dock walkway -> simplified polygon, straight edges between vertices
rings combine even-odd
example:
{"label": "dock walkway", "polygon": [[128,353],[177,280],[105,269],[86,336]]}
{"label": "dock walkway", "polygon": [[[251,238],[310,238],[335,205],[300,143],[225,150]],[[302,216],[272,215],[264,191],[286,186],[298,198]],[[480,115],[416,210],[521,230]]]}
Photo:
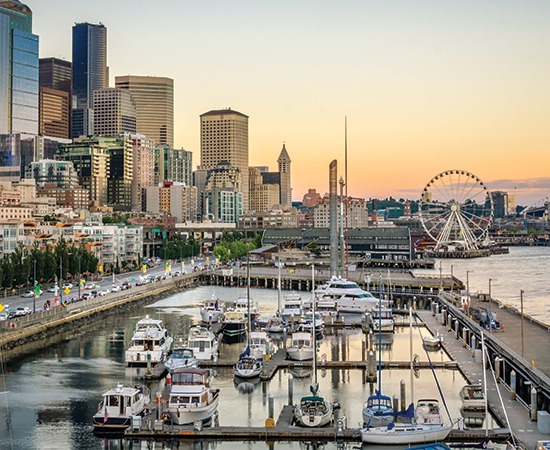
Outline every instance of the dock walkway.
{"label": "dock walkway", "polygon": [[[529,411],[519,402],[511,399],[510,391],[501,383],[495,384],[491,370],[487,369],[486,373],[489,410],[506,426],[506,414],[509,420],[508,425],[514,434],[527,449],[535,449],[539,440],[548,440],[548,436],[538,432],[536,422],[531,421]],[[469,348],[464,346],[461,339],[456,339],[454,334],[448,331],[448,327],[440,324],[433,315],[431,311],[417,311],[417,315],[434,335],[438,332],[443,338],[443,347],[458,364],[461,371],[470,383],[478,383],[483,377],[483,371],[481,362],[476,362],[473,354]],[[500,401],[497,388],[504,402],[504,408]],[[507,331],[499,335],[500,339]]]}

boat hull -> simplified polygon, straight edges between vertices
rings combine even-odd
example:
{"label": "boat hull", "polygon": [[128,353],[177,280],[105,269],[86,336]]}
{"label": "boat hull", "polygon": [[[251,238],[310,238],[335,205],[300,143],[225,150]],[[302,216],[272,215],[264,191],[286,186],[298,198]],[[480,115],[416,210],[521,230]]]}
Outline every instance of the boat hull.
{"label": "boat hull", "polygon": [[175,408],[168,408],[166,411],[173,425],[187,425],[195,423],[196,421],[207,422],[211,419],[217,410],[219,399],[216,397],[210,404],[203,407],[196,407],[192,406]]}
{"label": "boat hull", "polygon": [[122,432],[131,425],[131,417],[126,416],[114,417],[108,417],[106,421],[103,415],[93,415],[93,422],[94,432],[99,433],[109,433]]}
{"label": "boat hull", "polygon": [[223,342],[228,344],[239,343],[246,341],[246,329],[244,323],[240,324],[235,324],[227,323],[223,329],[222,334],[222,338]]}
{"label": "boat hull", "polygon": [[313,360],[314,353],[313,348],[309,347],[310,348],[292,348],[292,347],[287,349],[287,358],[296,361],[309,361]]}
{"label": "boat hull", "polygon": [[441,441],[445,439],[453,428],[449,426],[434,427],[432,426],[405,424],[397,424],[389,430],[388,427],[368,428],[361,430],[361,438],[363,443],[394,445],[400,445],[417,444]]}

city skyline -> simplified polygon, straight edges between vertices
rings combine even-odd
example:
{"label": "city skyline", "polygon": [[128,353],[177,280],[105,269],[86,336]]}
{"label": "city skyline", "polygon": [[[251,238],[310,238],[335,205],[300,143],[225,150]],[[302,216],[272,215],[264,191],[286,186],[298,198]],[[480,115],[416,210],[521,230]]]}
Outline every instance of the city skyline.
{"label": "city skyline", "polygon": [[536,204],[550,195],[548,108],[550,64],[544,57],[550,51],[550,3],[535,0],[528,5],[491,1],[473,4],[456,4],[450,1],[412,2],[351,1],[320,4],[312,1],[251,3],[247,2],[183,4],[170,1],[157,10],[144,2],[96,2],[89,4],[59,0],[44,3],[31,0],[26,2],[33,11],[33,33],[40,35],[40,57],[71,58],[71,28],[75,22],[103,23],[108,29],[108,58],[110,86],[114,86],[114,77],[126,74],[174,78],[175,145],[193,152],[195,169],[200,159],[200,113],[229,107],[250,116],[249,137],[250,165],[268,165],[273,169],[281,146],[285,143],[293,163],[293,200],[300,200],[310,186],[322,194],[328,190],[328,164],[337,158],[341,177],[344,165],[344,116],[348,122],[349,195],[361,197],[419,198],[424,186],[434,175],[449,169],[468,170],[481,178],[490,189],[516,193],[519,204]]}

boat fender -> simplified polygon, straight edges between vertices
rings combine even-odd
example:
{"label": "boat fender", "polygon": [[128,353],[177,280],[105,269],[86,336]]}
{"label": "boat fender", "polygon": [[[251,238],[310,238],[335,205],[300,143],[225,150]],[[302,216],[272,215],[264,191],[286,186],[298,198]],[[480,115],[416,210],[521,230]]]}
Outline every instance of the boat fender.
{"label": "boat fender", "polygon": [[339,402],[333,402],[333,410],[338,410],[342,407],[341,406]]}

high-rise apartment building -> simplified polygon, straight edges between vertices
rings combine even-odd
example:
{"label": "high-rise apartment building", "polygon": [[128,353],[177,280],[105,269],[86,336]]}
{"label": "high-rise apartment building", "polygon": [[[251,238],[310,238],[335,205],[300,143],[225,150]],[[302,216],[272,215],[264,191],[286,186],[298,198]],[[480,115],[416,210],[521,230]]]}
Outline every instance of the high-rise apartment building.
{"label": "high-rise apartment building", "polygon": [[239,215],[243,214],[243,203],[242,174],[240,169],[230,164],[226,161],[221,161],[218,165],[210,170],[203,195],[203,212],[204,216],[218,222],[237,224]]}
{"label": "high-rise apartment building", "polygon": [[108,204],[116,210],[123,211],[130,211],[132,206],[132,188],[134,173],[133,156],[133,142],[130,134],[119,134],[114,143],[109,146],[108,150],[110,157],[107,198]]}
{"label": "high-rise apartment building", "polygon": [[125,90],[114,88],[96,89],[93,94],[93,108],[94,112],[93,123],[93,134],[108,136],[113,136],[122,133],[136,133],[136,108],[131,93]]}
{"label": "high-rise apartment building", "polygon": [[49,58],[40,58],[39,63],[39,84],[40,88],[39,99],[39,135],[46,136],[68,139],[71,134],[71,129],[70,122],[71,118],[72,90],[72,64],[68,61],[51,57]]}
{"label": "high-rise apartment building", "polygon": [[74,117],[72,123],[72,137],[91,134],[91,128],[89,128],[91,122],[93,105],[93,91],[100,89],[108,88],[107,47],[107,28],[102,24],[78,23],[73,26],[72,33],[72,61],[73,65],[72,76],[72,90],[75,101],[73,108]]}
{"label": "high-rise apartment building", "polygon": [[58,188],[69,189],[73,189],[78,187],[78,176],[73,164],[73,163],[66,161],[62,161],[45,159],[33,162],[27,167],[25,174],[25,179],[34,179],[37,187],[44,187],[45,184],[54,185]]}
{"label": "high-rise apartment building", "polygon": [[38,134],[38,36],[32,33],[32,12],[29,7],[16,0],[0,0],[0,134],[17,133]]}
{"label": "high-rise apartment building", "polygon": [[200,150],[200,169],[210,170],[219,165],[220,161],[225,161],[239,170],[242,178],[241,190],[242,194],[242,201],[244,212],[249,210],[249,195],[248,166],[249,160],[248,137],[248,116],[239,112],[229,109],[223,110],[212,110],[200,116],[201,129]]}
{"label": "high-rise apartment building", "polygon": [[135,100],[137,123],[136,127],[138,133],[142,134],[155,141],[157,145],[174,147],[174,92],[173,79],[164,77],[126,75],[115,77],[115,87],[121,89],[129,90]]}
{"label": "high-rise apartment building", "polygon": [[89,200],[100,206],[106,205],[108,201],[108,179],[110,175],[110,157],[109,148],[117,146],[116,137],[96,137],[89,138],[85,137],[75,139],[73,143],[60,146],[57,153],[57,159],[73,163],[79,178],[79,184],[89,192]]}
{"label": "high-rise apartment building", "polygon": [[165,182],[158,186],[148,187],[146,191],[147,203],[146,211],[157,214],[164,214],[176,217],[177,222],[192,222],[196,219],[197,211],[197,189],[193,186],[187,186],[181,183]]}
{"label": "high-rise apartment building", "polygon": [[133,145],[133,169],[132,192],[132,211],[146,211],[145,188],[155,185],[155,144],[153,140],[148,138],[144,135],[138,134],[130,135]]}

